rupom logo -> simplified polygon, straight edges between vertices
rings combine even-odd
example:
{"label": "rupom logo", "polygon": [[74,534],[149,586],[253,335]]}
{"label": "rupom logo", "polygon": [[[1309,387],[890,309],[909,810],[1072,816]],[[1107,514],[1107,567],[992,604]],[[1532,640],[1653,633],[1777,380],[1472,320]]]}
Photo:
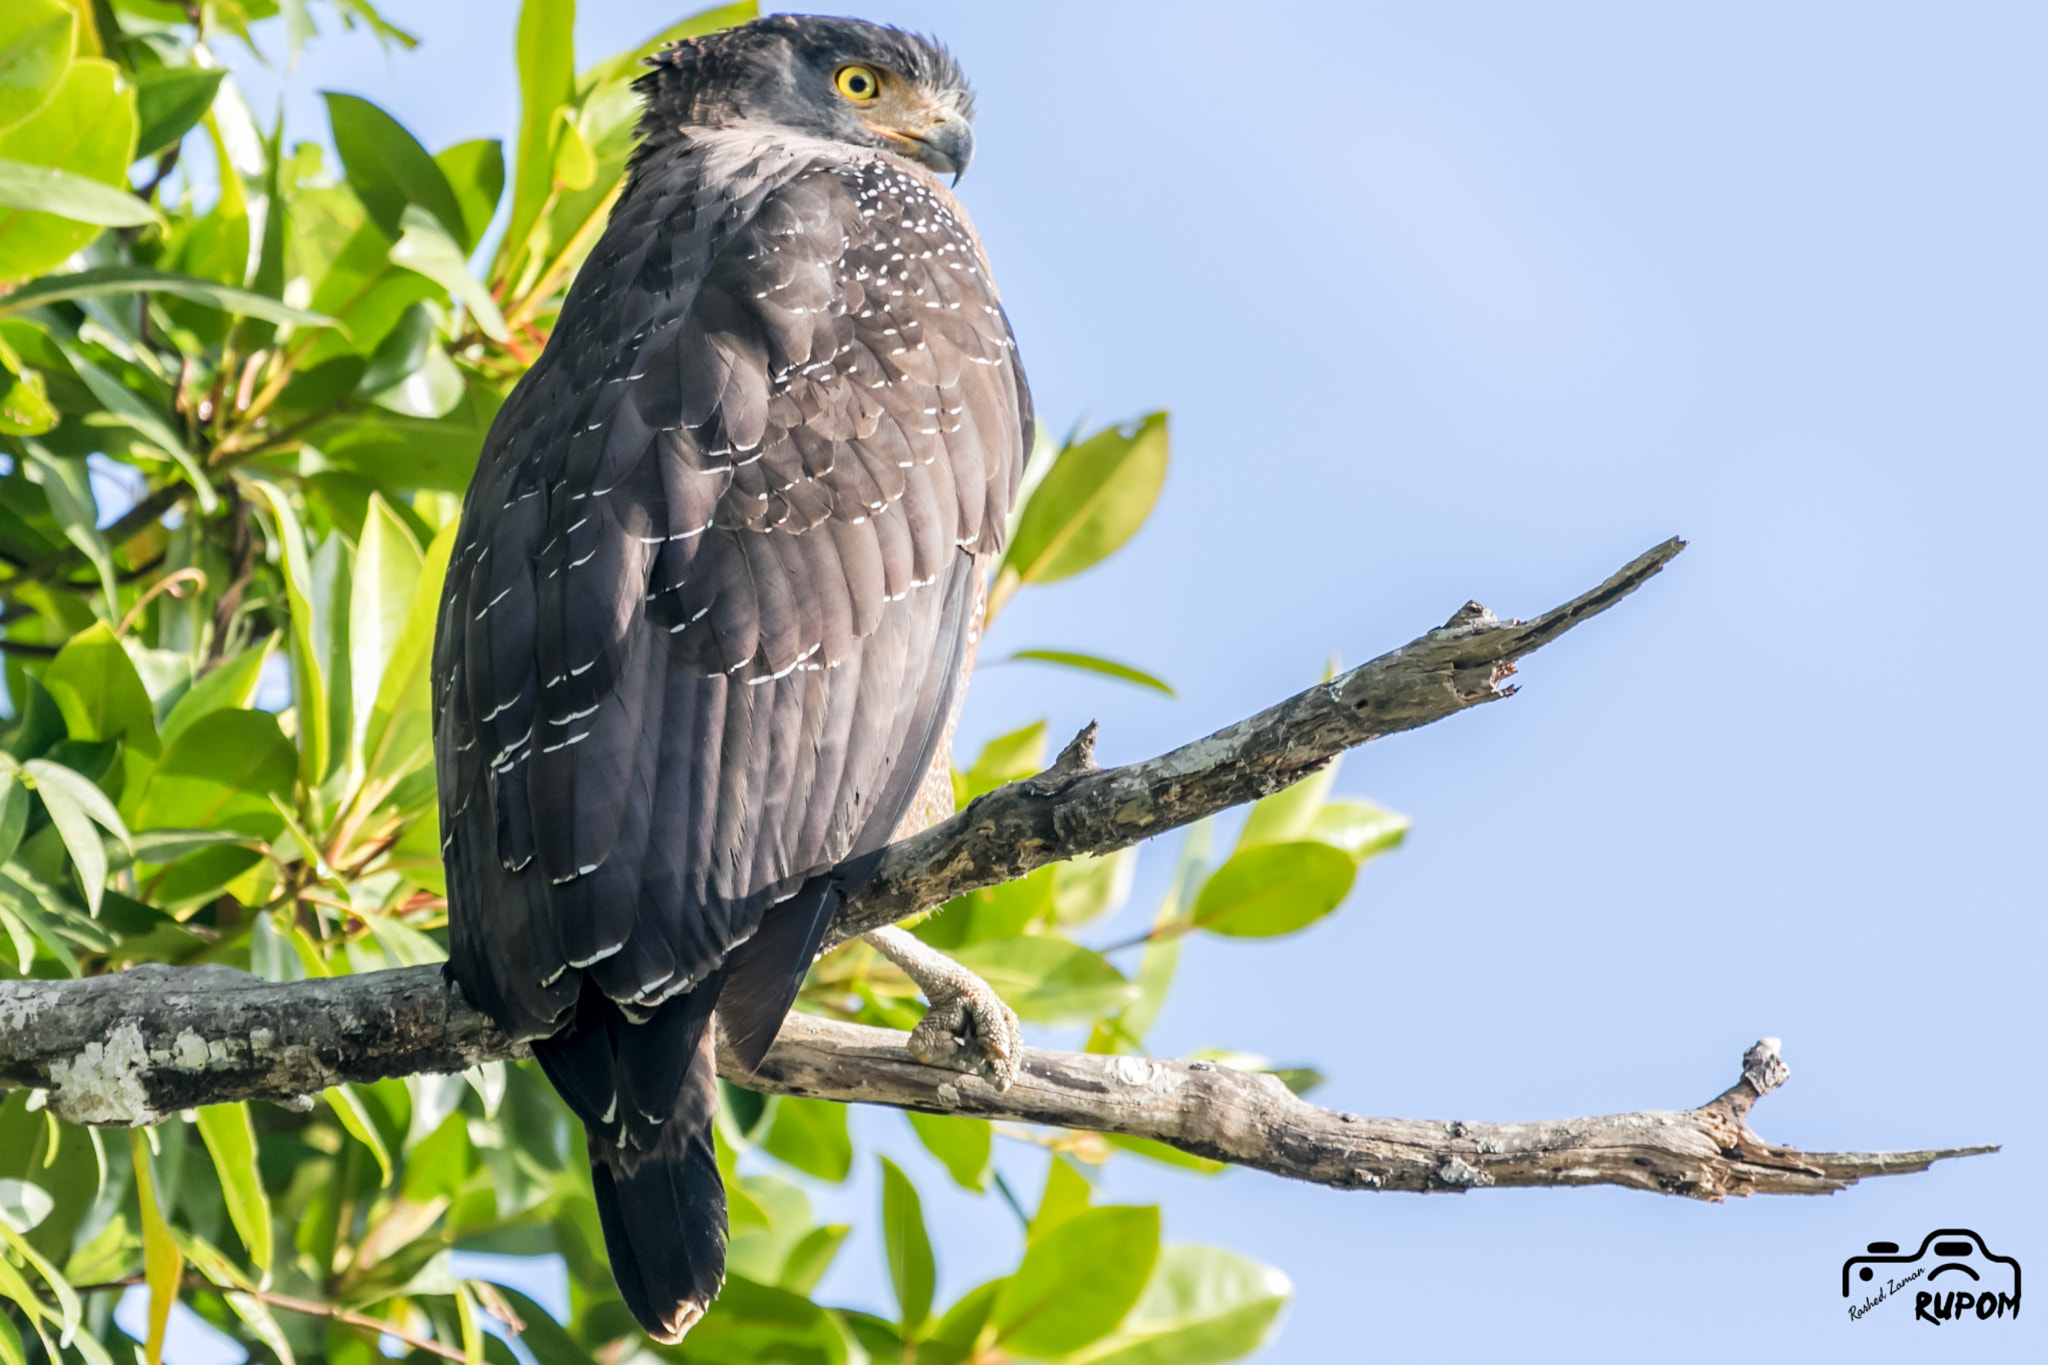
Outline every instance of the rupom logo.
{"label": "rupom logo", "polygon": [[1915,1252],[1904,1255],[1896,1242],[1869,1242],[1865,1254],[1850,1257],[1843,1264],[1843,1297],[1849,1298],[1859,1289],[1865,1291],[1863,1301],[1848,1308],[1852,1320],[1858,1320],[1887,1300],[1913,1290],[1914,1320],[1941,1326],[1953,1322],[2018,1318],[2021,1293],[2021,1267],[2015,1258],[1992,1253],[1979,1233],[1965,1229],[1944,1229],[1929,1233]]}

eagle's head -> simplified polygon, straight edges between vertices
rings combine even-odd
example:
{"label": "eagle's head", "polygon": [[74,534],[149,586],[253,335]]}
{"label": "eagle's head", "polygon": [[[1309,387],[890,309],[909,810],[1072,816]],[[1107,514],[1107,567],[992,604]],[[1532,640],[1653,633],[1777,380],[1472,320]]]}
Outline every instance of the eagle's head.
{"label": "eagle's head", "polygon": [[776,14],[721,32],[676,43],[645,59],[655,70],[638,84],[646,102],[640,130],[650,144],[665,142],[695,127],[768,127],[854,145],[893,151],[957,179],[972,158],[972,93],[956,62],[942,47],[917,35],[860,20]]}

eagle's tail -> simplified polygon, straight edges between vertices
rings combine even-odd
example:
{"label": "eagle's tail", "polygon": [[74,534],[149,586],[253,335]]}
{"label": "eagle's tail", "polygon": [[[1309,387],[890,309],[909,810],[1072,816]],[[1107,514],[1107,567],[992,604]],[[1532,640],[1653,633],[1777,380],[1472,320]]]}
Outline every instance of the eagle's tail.
{"label": "eagle's tail", "polygon": [[534,1044],[535,1055],[558,1090],[586,1122],[594,1193],[614,1277],[628,1309],[652,1338],[674,1344],[704,1315],[724,1280],[727,1227],[726,1198],[716,1160],[713,1127],[719,1102],[711,1012],[721,983],[715,978],[661,1006],[645,1024],[634,1024],[587,984],[576,1021],[566,1032]]}

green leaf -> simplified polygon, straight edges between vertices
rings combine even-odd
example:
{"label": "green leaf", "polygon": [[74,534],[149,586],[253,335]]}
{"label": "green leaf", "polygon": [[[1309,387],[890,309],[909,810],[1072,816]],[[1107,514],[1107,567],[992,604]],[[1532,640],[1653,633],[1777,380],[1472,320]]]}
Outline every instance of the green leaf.
{"label": "green leaf", "polygon": [[760,1144],[765,1151],[803,1172],[834,1183],[846,1180],[851,1168],[852,1146],[848,1132],[846,1106],[833,1102],[785,1095],[778,1100],[769,1132]]}
{"label": "green leaf", "polygon": [[435,964],[446,960],[447,954],[436,941],[387,914],[367,911],[361,916],[378,944],[392,961],[394,966],[407,967]]}
{"label": "green leaf", "polygon": [[815,1228],[809,1199],[791,1182],[774,1176],[739,1177],[733,1168],[724,1177],[732,1206],[734,1235],[728,1247],[728,1268],[731,1273],[765,1284],[777,1284],[791,1289],[789,1257]]}
{"label": "green leaf", "polygon": [[374,104],[354,96],[325,91],[332,133],[349,183],[372,221],[390,238],[399,238],[404,209],[411,205],[424,209],[448,235],[463,243],[463,253],[474,243],[467,239],[467,226],[459,201],[440,166],[402,125]]}
{"label": "green leaf", "polygon": [[[17,924],[38,942],[74,977],[82,975],[81,967],[56,917],[49,913],[30,891],[8,876],[0,875],[0,903],[4,903],[9,920],[9,934],[14,941],[21,964],[33,963],[35,955],[34,945],[24,946],[16,928]],[[29,967],[23,964],[22,969],[25,975]]]}
{"label": "green leaf", "polygon": [[381,1172],[381,1184],[389,1188],[393,1179],[393,1167],[390,1153],[376,1124],[353,1085],[345,1083],[327,1089],[323,1094],[337,1119],[349,1134],[369,1149],[377,1161]]}
{"label": "green leaf", "polygon": [[[0,1294],[20,1305],[32,1325],[49,1315],[46,1307],[24,1277],[5,1258],[0,1258]],[[0,1315],[0,1321],[6,1320],[4,1315]]]}
{"label": "green leaf", "polygon": [[26,785],[14,765],[0,765],[0,865],[12,859],[19,846],[26,827],[30,804]]}
{"label": "green leaf", "polygon": [[356,393],[373,397],[393,388],[418,371],[436,345],[437,330],[432,314],[424,303],[414,303],[404,311],[369,357],[356,386]]}
{"label": "green leaf", "polygon": [[1234,937],[1270,937],[1296,932],[1334,910],[1348,894],[1356,872],[1356,863],[1343,851],[1317,841],[1259,845],[1236,854],[1210,877],[1197,898],[1191,917],[1192,926]]}
{"label": "green leaf", "polygon": [[107,873],[106,852],[95,823],[126,844],[129,835],[115,808],[99,788],[78,772],[48,760],[33,759],[22,765],[34,783],[67,851],[74,862],[90,910],[97,914]]}
{"label": "green leaf", "polygon": [[131,829],[130,840],[133,851],[133,861],[163,864],[200,850],[225,846],[245,846],[249,837],[237,831],[169,828],[146,829]]}
{"label": "green leaf", "polygon": [[533,1352],[540,1365],[594,1365],[593,1360],[546,1310],[513,1287],[500,1286],[505,1296],[527,1326],[519,1337]]}
{"label": "green leaf", "polygon": [[1206,1175],[1218,1174],[1230,1168],[1228,1163],[1203,1158],[1155,1140],[1121,1134],[1102,1134],[1104,1140],[1111,1146],[1165,1165]]}
{"label": "green leaf", "polygon": [[1024,467],[1006,519],[1004,541],[1006,545],[1013,541],[1025,510],[1059,454],[1046,424],[1036,423],[1032,447],[1027,454]]}
{"label": "green leaf", "polygon": [[192,483],[202,510],[210,514],[218,508],[220,502],[209,479],[168,418],[73,347],[60,341],[55,343],[81,379],[108,411],[175,461]]}
{"label": "green leaf", "polygon": [[1198,1246],[1177,1246],[1165,1248],[1143,1295],[1116,1334],[1075,1359],[1078,1365],[1216,1365],[1252,1354],[1263,1346],[1293,1290],[1285,1274],[1222,1249]]}
{"label": "green leaf", "polygon": [[319,575],[303,529],[286,493],[266,481],[252,479],[251,484],[264,498],[276,519],[290,607],[294,693],[301,776],[308,786],[317,787],[331,770],[338,751],[333,715],[347,696],[348,678],[336,674],[347,665],[344,649],[345,603],[339,601],[336,586]]}
{"label": "green leaf", "polygon": [[47,382],[40,372],[28,366],[15,367],[9,363],[4,347],[0,347],[0,435],[38,435],[49,431],[59,423],[62,414],[50,403],[47,394]]}
{"label": "green leaf", "polygon": [[161,738],[167,745],[196,720],[221,709],[249,707],[260,682],[263,664],[273,652],[281,637],[273,633],[198,679],[175,703],[160,727]]}
{"label": "green leaf", "polygon": [[185,1259],[163,1214],[155,1189],[148,1143],[142,1131],[130,1129],[130,1148],[137,1186],[143,1238],[145,1273],[150,1296],[148,1337],[145,1347],[146,1365],[160,1365],[168,1318],[176,1301]]}
{"label": "green leaf", "polygon": [[137,74],[135,79],[140,130],[136,150],[137,160],[148,158],[177,144],[203,118],[213,101],[226,72],[223,68],[163,67]]}
{"label": "green leaf", "polygon": [[557,108],[572,101],[574,78],[574,0],[524,0],[517,30],[516,53],[521,95],[521,117],[514,164],[512,209],[499,255],[500,266],[508,270],[517,262],[553,188],[554,146]]}
{"label": "green leaf", "polygon": [[1052,865],[1037,870],[1020,879],[969,892],[946,903],[939,912],[913,926],[915,934],[934,946],[952,953],[969,944],[1016,938],[1025,934],[1033,924],[1052,921],[1055,913],[1057,873]]}
{"label": "green leaf", "polygon": [[13,897],[0,895],[0,930],[5,932],[13,951],[17,970],[24,978],[30,974],[37,952],[38,935],[30,923],[15,913],[8,903]]}
{"label": "green leaf", "polygon": [[576,80],[578,90],[587,90],[621,79],[630,80],[644,73],[642,59],[669,44],[743,24],[758,17],[758,4],[751,0],[703,10],[663,29],[636,45],[595,64]]}
{"label": "green leaf", "polygon": [[1136,979],[1137,997],[1113,1019],[1100,1022],[1092,1032],[1086,1048],[1091,1053],[1135,1052],[1142,1050],[1144,1037],[1158,1016],[1176,973],[1181,946],[1181,935],[1173,928],[1182,922],[1207,859],[1215,826],[1215,816],[1209,816],[1191,826],[1178,854],[1172,880],[1154,915],[1152,927],[1157,935],[1146,942]]}
{"label": "green leaf", "polygon": [[1039,1206],[1027,1230],[1029,1240],[1035,1240],[1089,1208],[1093,1191],[1088,1182],[1068,1160],[1058,1155],[1050,1157],[1047,1178]]}
{"label": "green leaf", "polygon": [[12,1177],[0,1178],[0,1223],[19,1233],[27,1233],[41,1224],[56,1206],[50,1194],[38,1186]]}
{"label": "green leaf", "polygon": [[434,638],[442,587],[459,522],[450,520],[436,536],[421,563],[403,627],[394,639],[378,683],[363,742],[365,780],[389,782],[408,774],[432,759],[431,675]]}
{"label": "green leaf", "polygon": [[45,304],[141,293],[165,294],[203,304],[226,313],[303,327],[330,327],[339,325],[330,317],[289,306],[265,295],[185,274],[128,266],[106,266],[75,272],[50,275],[28,282],[0,301],[0,316]]}
{"label": "green leaf", "polygon": [[[54,94],[31,117],[0,134],[0,160],[52,168],[111,187],[114,194],[125,193],[127,167],[132,163],[136,132],[135,97],[112,62],[96,58],[76,58],[70,62]],[[98,225],[48,213],[0,207],[0,281],[28,278],[49,271],[101,233]],[[145,205],[143,222],[155,218]]]}
{"label": "green leaf", "polygon": [[400,217],[402,234],[389,253],[390,261],[434,281],[467,306],[486,335],[503,343],[510,335],[489,289],[469,272],[464,251],[433,215],[414,205],[406,205]]}
{"label": "green leaf", "polygon": [[1044,583],[1066,578],[1093,566],[1122,546],[1149,516],[1164,480],[1168,461],[1167,417],[1155,411],[1131,429],[1110,428],[1062,451],[1025,508],[1001,571],[1015,574],[1024,583]]}
{"label": "green leaf", "polygon": [[407,1155],[401,1187],[403,1197],[423,1205],[438,1197],[454,1199],[477,1161],[468,1134],[468,1117],[458,1109],[450,1114]]}
{"label": "green leaf", "polygon": [[1064,939],[1046,936],[1025,936],[974,943],[961,948],[955,955],[961,965],[983,977],[1025,1022],[1051,1024],[1085,1022],[1114,1011],[1135,997],[1133,986],[1101,955]]}
{"label": "green leaf", "polygon": [[[88,1365],[112,1365],[111,1357],[93,1336],[78,1332],[83,1320],[81,1302],[76,1292],[55,1264],[22,1235],[0,1223],[0,1241],[41,1275],[58,1301],[62,1339],[77,1349]],[[52,1316],[47,1309],[38,1304],[32,1312],[38,1311],[46,1321]],[[140,1134],[131,1134],[132,1141]]]}
{"label": "green leaf", "polygon": [[76,222],[101,226],[136,226],[159,222],[157,211],[130,191],[54,167],[37,165],[0,158],[0,209],[23,210],[53,215]]}
{"label": "green leaf", "polygon": [[1029,1243],[1023,1262],[998,1295],[991,1317],[999,1344],[1015,1355],[1050,1357],[1073,1353],[1113,1331],[1137,1301],[1150,1276],[1159,1250],[1159,1213],[1157,1207],[1105,1206],[1080,1212]]}
{"label": "green leaf", "polygon": [[504,189],[505,171],[502,143],[494,139],[478,139],[451,146],[434,155],[434,160],[444,173],[460,207],[463,217],[462,240],[474,244],[480,240],[494,215]]}
{"label": "green leaf", "polygon": [[807,1233],[790,1249],[777,1282],[778,1287],[800,1294],[809,1295],[829,1268],[850,1230],[845,1223],[817,1226]]}
{"label": "green leaf", "polygon": [[1034,775],[1045,769],[1046,723],[1040,721],[991,740],[985,744],[972,766],[960,775],[961,780],[956,782],[956,794],[962,807],[971,799],[1013,781]]}
{"label": "green leaf", "polygon": [[1237,841],[1236,848],[1242,850],[1260,845],[1296,842],[1311,838],[1310,830],[1330,791],[1337,775],[1341,760],[1333,760],[1327,765],[1285,788],[1255,801]]}
{"label": "green leaf", "polygon": [[968,1360],[974,1353],[973,1349],[984,1328],[997,1296],[1007,1282],[1006,1278],[987,1281],[963,1294],[946,1313],[940,1322],[927,1336],[918,1357],[919,1362],[944,1365]]}
{"label": "green leaf", "polygon": [[363,222],[335,253],[310,300],[311,309],[337,318],[338,328],[323,335],[300,362],[310,372],[343,355],[359,355],[376,347],[410,306],[434,295],[434,284],[422,276],[392,264],[388,254],[393,240],[374,223]]}
{"label": "green leaf", "polygon": [[418,46],[418,40],[414,35],[387,22],[369,0],[331,0],[346,25],[352,29],[358,21],[371,30],[385,49],[399,48],[409,50]]}
{"label": "green leaf", "polygon": [[154,757],[162,751],[149,695],[128,653],[106,624],[97,623],[72,637],[44,673],[43,682],[64,715],[71,738],[86,740],[120,740],[131,750]]}
{"label": "green leaf", "polygon": [[1086,923],[1121,909],[1128,899],[1138,860],[1136,845],[1099,857],[1082,856],[1054,865],[1054,919],[1063,928]]}
{"label": "green leaf", "polygon": [[[401,416],[422,419],[438,419],[453,410],[463,400],[467,381],[441,344],[437,333],[429,332],[425,346],[415,355],[406,358],[413,366],[402,380],[370,396],[378,407]],[[423,312],[419,304],[413,308]]]}
{"label": "green leaf", "polygon": [[921,1144],[944,1165],[954,1181],[963,1188],[981,1192],[988,1188],[992,1170],[993,1127],[989,1121],[961,1116],[925,1114],[907,1110],[905,1115]]}
{"label": "green leaf", "polygon": [[360,769],[378,692],[369,680],[381,679],[417,606],[422,555],[408,528],[394,513],[381,495],[372,495],[358,544],[349,599],[349,647],[351,680],[361,680],[352,690],[351,756]]}
{"label": "green leaf", "polygon": [[556,184],[564,189],[580,191],[590,188],[596,178],[597,166],[592,150],[577,127],[574,110],[567,105],[557,108],[557,126],[553,133],[555,148],[553,175]]}
{"label": "green leaf", "polygon": [[219,709],[196,718],[179,730],[152,771],[134,813],[138,829],[229,830],[264,839],[275,838],[285,826],[271,798],[291,798],[299,756],[270,713],[242,709]]}
{"label": "green leaf", "polygon": [[804,1365],[848,1365],[849,1357],[845,1339],[829,1313],[801,1295],[734,1275],[728,1278],[715,1308],[690,1330],[688,1354],[678,1352],[672,1359],[720,1365],[749,1365],[753,1362],[800,1362]]}
{"label": "green leaf", "polygon": [[296,1365],[296,1359],[288,1337],[266,1303],[245,1292],[229,1291],[222,1296],[258,1339],[275,1354],[280,1365]]}
{"label": "green leaf", "polygon": [[110,612],[118,610],[118,586],[110,549],[96,527],[97,512],[84,460],[55,457],[35,439],[21,440],[30,458],[23,472],[44,491],[52,517],[57,521],[65,536],[92,564],[100,577],[105,601]]}
{"label": "green leaf", "polygon": [[1413,822],[1409,816],[1364,801],[1347,800],[1326,802],[1316,815],[1306,836],[1342,850],[1355,860],[1361,862],[1400,845]]}
{"label": "green leaf", "polygon": [[882,1179],[882,1231],[891,1282],[899,1308],[899,1323],[904,1337],[913,1339],[929,1318],[935,1282],[935,1266],[930,1242],[923,1220],[920,1196],[912,1183],[890,1159],[883,1155],[880,1160]]}
{"label": "green leaf", "polygon": [[359,473],[385,489],[396,491],[427,489],[461,494],[471,479],[483,441],[502,399],[486,385],[471,384],[456,408],[440,419],[409,418],[382,411],[353,415],[322,424],[308,436],[335,466]]}
{"label": "green leaf", "polygon": [[246,1102],[202,1107],[197,1110],[197,1125],[213,1161],[231,1221],[260,1275],[268,1275],[272,1256],[271,1207],[258,1169],[256,1139]]}
{"label": "green leaf", "polygon": [[55,93],[72,53],[74,13],[66,6],[50,0],[11,0],[0,14],[0,127],[10,126],[32,116]]}
{"label": "green leaf", "polygon": [[1007,660],[1042,662],[1114,678],[1173,697],[1177,695],[1172,687],[1158,677],[1129,666],[1096,656],[1075,652],[1038,649],[1015,651]]}

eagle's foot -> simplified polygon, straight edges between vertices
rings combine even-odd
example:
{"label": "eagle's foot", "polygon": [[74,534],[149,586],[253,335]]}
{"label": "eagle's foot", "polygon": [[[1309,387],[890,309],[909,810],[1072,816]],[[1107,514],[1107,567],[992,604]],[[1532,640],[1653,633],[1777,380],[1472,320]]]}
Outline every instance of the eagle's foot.
{"label": "eagle's foot", "polygon": [[1008,1088],[1014,1079],[1023,1048],[1017,1017],[986,982],[903,929],[889,926],[866,933],[864,939],[910,977],[930,1003],[926,1014],[910,1035],[907,1050],[921,1064],[979,1075],[999,1092]]}

